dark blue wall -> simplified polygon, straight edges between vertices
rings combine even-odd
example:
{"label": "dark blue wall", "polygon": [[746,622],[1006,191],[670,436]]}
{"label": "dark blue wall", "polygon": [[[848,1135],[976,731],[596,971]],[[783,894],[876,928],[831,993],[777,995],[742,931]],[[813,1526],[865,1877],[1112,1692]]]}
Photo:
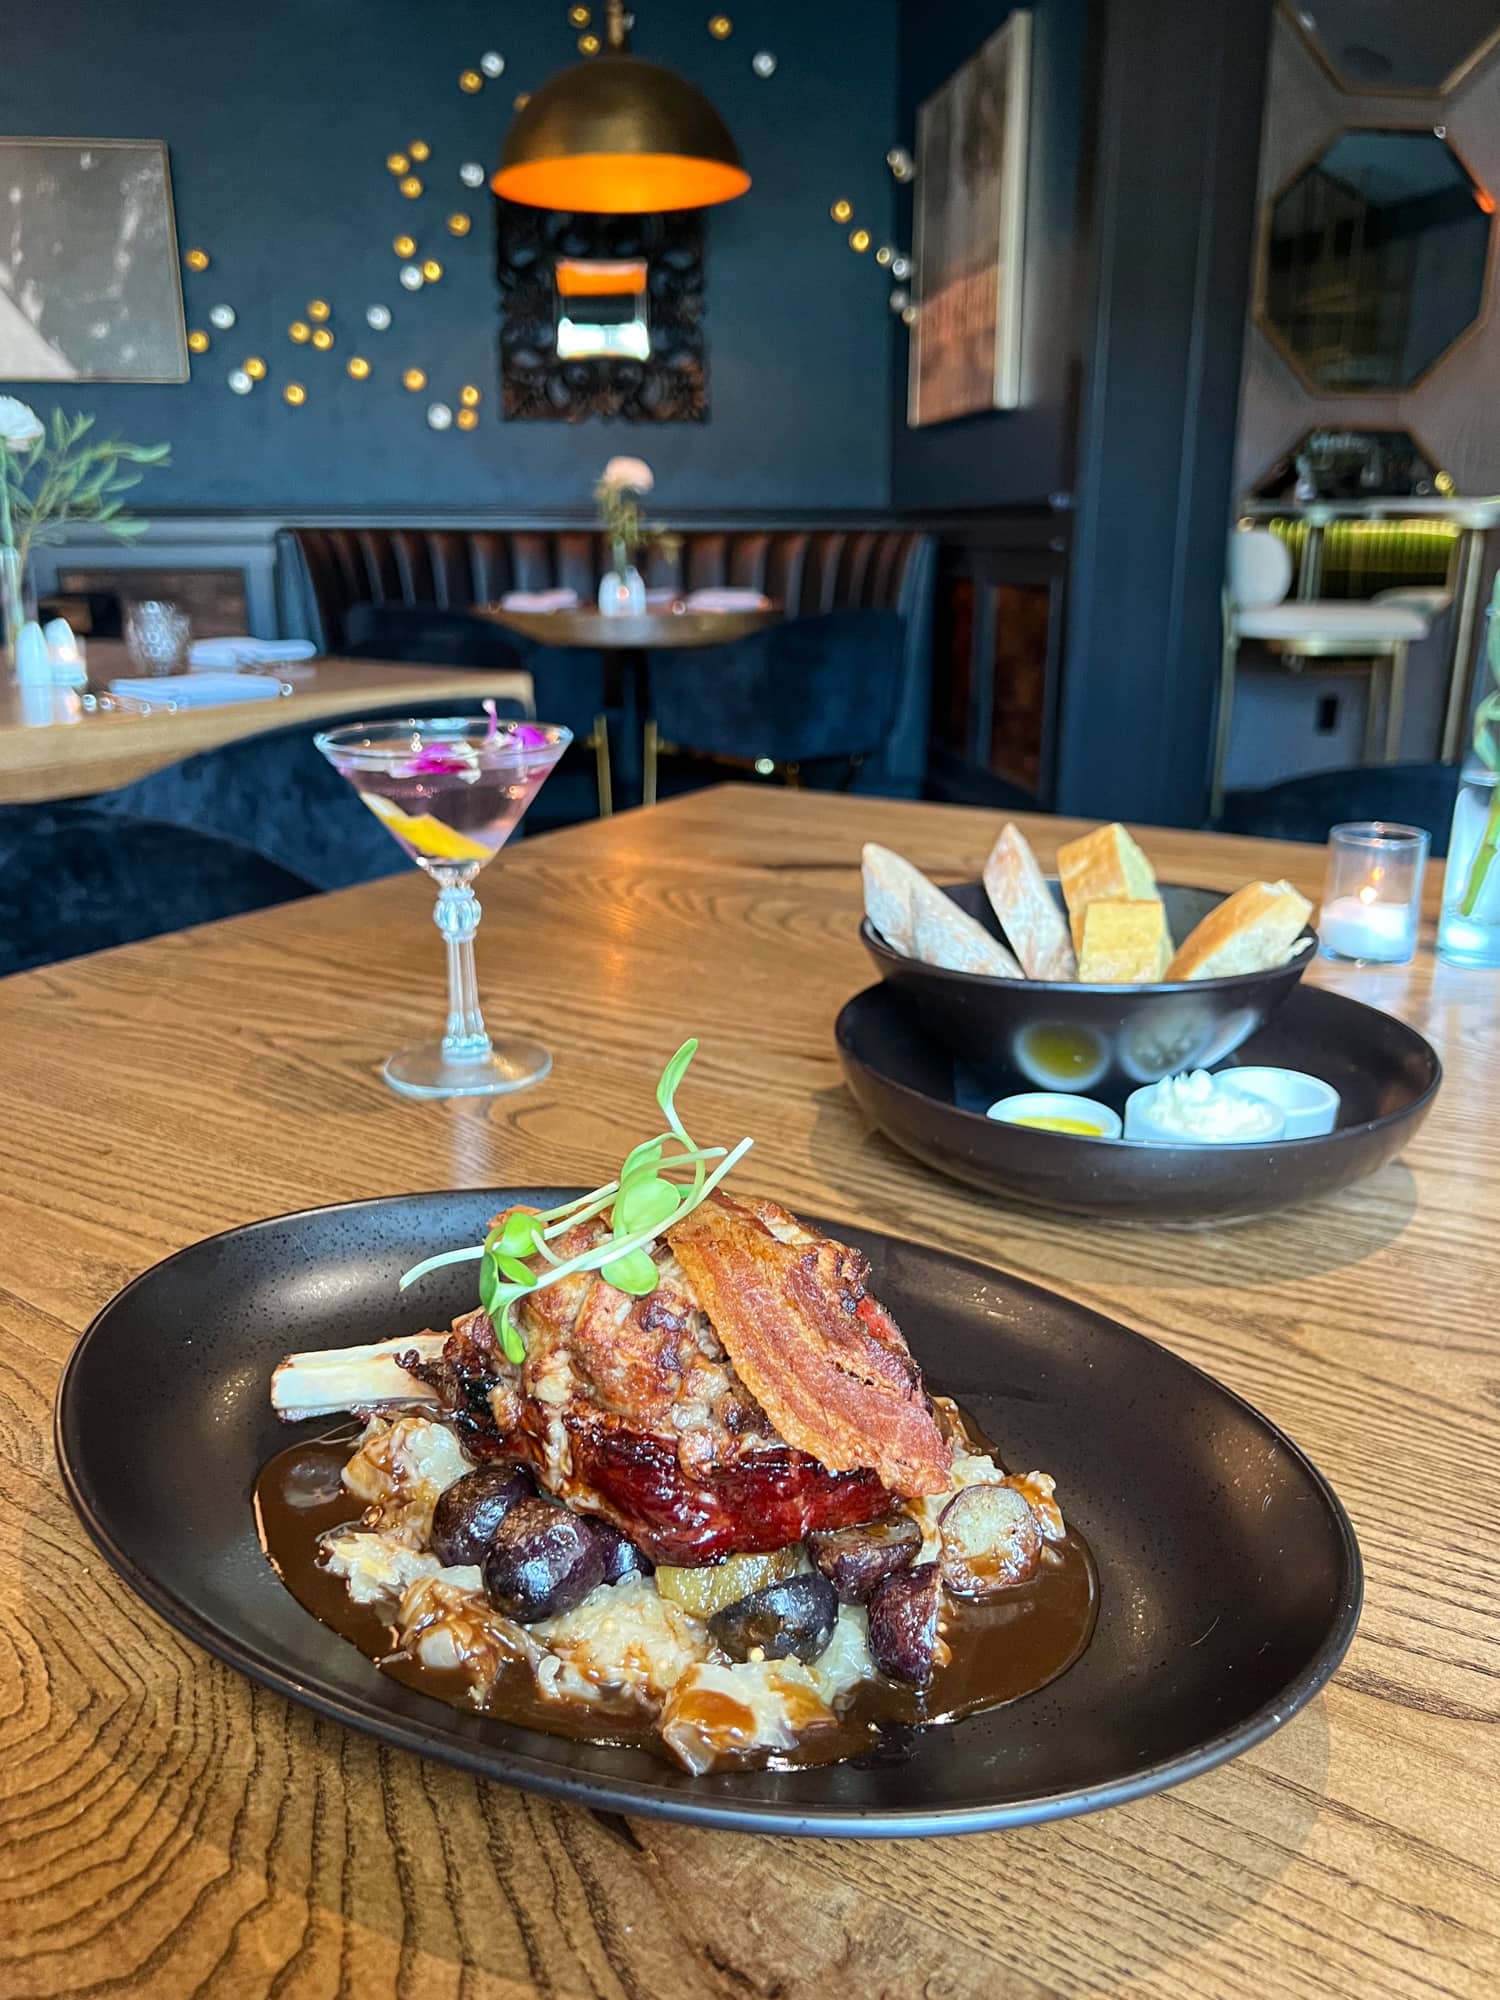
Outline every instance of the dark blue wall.
{"label": "dark blue wall", "polygon": [[[491,9],[448,0],[274,0],[246,8],[173,0],[54,0],[7,9],[0,41],[0,132],[167,140],[182,242],[213,253],[210,273],[183,272],[191,326],[221,299],[236,307],[239,325],[194,362],[190,385],[3,385],[40,405],[94,410],[103,425],[140,441],[170,440],[175,463],[141,492],[143,509],[587,509],[592,478],[609,452],[642,452],[655,466],[663,509],[868,508],[884,505],[889,491],[888,381],[893,330],[882,272],[848,249],[827,208],[842,193],[883,237],[893,208],[884,155],[895,129],[895,0],[758,0],[722,44],[707,35],[708,0],[641,0],[635,51],[675,66],[708,92],[731,126],[756,183],[748,197],[710,215],[708,299],[712,416],[708,426],[502,424],[498,412],[491,197],[461,188],[456,169],[467,158],[493,165],[514,97],[577,56],[563,0]],[[405,228],[446,265],[445,281],[412,297],[399,288],[390,239]],[[484,388],[483,422],[474,434],[432,433],[424,418],[430,400],[455,401],[465,380]],[[315,295],[332,300],[338,347],[326,357],[289,344],[285,328]],[[384,156],[417,135],[433,147],[421,201],[399,198]],[[460,94],[455,79],[489,47],[506,55],[507,73],[474,98]],[[266,357],[274,380],[243,400],[226,389],[225,373],[250,352]],[[364,327],[369,301],[390,303],[397,323],[383,336]],[[477,218],[471,237],[456,243],[441,224],[459,206]],[[342,369],[351,351],[369,355],[377,376],[359,386]],[[428,371],[429,391],[408,395],[398,377],[412,363]],[[278,390],[288,378],[307,383],[308,404],[290,410]],[[780,65],[768,82],[750,70],[756,49],[773,49]]]}
{"label": "dark blue wall", "polygon": [[[898,341],[893,399],[892,499],[903,510],[972,509],[1039,501],[1073,486],[1074,437],[1084,310],[1081,294],[1079,197],[1085,121],[1088,0],[1032,0],[1032,60],[1022,348],[1022,406],[913,430],[905,425],[907,340]],[[914,148],[916,107],[991,35],[1012,10],[1003,0],[902,0],[900,34],[900,117],[905,144]],[[898,226],[904,241],[911,241],[911,191],[902,190]]]}

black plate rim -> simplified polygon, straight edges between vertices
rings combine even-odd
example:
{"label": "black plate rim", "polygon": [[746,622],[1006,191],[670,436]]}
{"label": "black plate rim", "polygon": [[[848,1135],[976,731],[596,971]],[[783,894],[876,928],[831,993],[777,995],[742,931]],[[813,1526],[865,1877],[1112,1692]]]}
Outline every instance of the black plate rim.
{"label": "black plate rim", "polygon": [[[1222,1149],[1223,1154],[1255,1162],[1290,1151],[1298,1154],[1329,1147],[1354,1137],[1393,1130],[1410,1120],[1424,1116],[1443,1081],[1443,1066],[1437,1051],[1418,1030],[1399,1017],[1332,990],[1314,985],[1303,987],[1304,994],[1316,994],[1329,1002],[1383,1015],[1411,1038],[1430,1063],[1429,1084],[1409,1103],[1372,1119],[1334,1128],[1332,1132],[1296,1138],[1244,1143]],[[1003,1122],[931,1095],[874,1067],[853,1045],[846,1019],[855,1007],[889,990],[888,982],[876,981],[847,998],[835,1019],[835,1042],[842,1060],[877,1078],[881,1087],[923,1106],[938,1106],[944,1114],[986,1129]],[[1180,1164],[1203,1155],[1204,1147],[1115,1138],[1088,1138],[1015,1125],[1019,1145],[1083,1145],[1133,1153],[1150,1152],[1152,1156]]]}
{"label": "black plate rim", "polygon": [[[1014,991],[1019,987],[1048,997],[1064,994],[1174,996],[1188,989],[1229,996],[1256,987],[1276,973],[1293,973],[1298,981],[1318,956],[1319,934],[1311,923],[1305,924],[1294,941],[1295,951],[1279,966],[1207,979],[1121,983],[1017,979],[930,965],[896,950],[876,931],[868,916],[863,916],[859,928],[860,941],[878,962],[913,969],[937,981],[982,990]],[[1217,896],[1222,903],[1232,892],[1197,884],[1159,883],[1158,888],[1191,894]],[[982,889],[982,877],[938,886],[946,896],[956,889]],[[1047,877],[1050,887],[1058,878]]]}
{"label": "black plate rim", "polygon": [[[417,1200],[470,1199],[489,1190],[466,1188],[377,1196],[292,1210],[223,1229],[183,1246],[134,1277],[96,1313],[71,1350],[59,1380],[54,1405],[53,1444],[64,1491],[91,1540],[127,1586],[174,1630],[236,1672],[344,1727],[463,1770],[474,1776],[580,1806],[729,1831],[826,1838],[936,1837],[999,1830],[1080,1816],[1157,1793],[1213,1770],[1268,1738],[1310,1703],[1338,1670],[1355,1633],[1363,1604],[1364,1570],[1354,1526],[1331,1484],[1297,1443],[1244,1398],[1171,1347],[1076,1300],[962,1253],[921,1245],[984,1280],[1000,1276],[1033,1299],[1064,1302],[1071,1310],[1161,1350],[1236,1406],[1275,1441],[1304,1473],[1336,1529],[1341,1561],[1341,1590],[1326,1637],[1302,1671],[1239,1726],[1216,1734],[1192,1751],[1105,1785],[979,1807],[856,1814],[815,1805],[798,1814],[768,1803],[697,1802],[690,1796],[630,1780],[574,1776],[523,1753],[483,1754],[441,1725],[369,1712],[356,1700],[325,1694],[252,1646],[235,1643],[142,1568],[87,1501],[68,1441],[69,1409],[83,1355],[117,1308],[161,1272],[191,1254],[235,1238],[313,1217],[327,1217]],[[818,1218],[830,1227],[892,1242],[902,1240],[859,1223]]]}

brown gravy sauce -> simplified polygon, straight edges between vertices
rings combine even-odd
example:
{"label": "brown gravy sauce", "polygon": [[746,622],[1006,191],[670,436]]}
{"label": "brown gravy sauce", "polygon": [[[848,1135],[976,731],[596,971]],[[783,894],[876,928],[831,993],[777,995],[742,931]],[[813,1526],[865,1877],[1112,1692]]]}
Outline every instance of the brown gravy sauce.
{"label": "brown gravy sauce", "polygon": [[[952,1654],[925,1693],[876,1680],[860,1684],[836,1727],[813,1730],[792,1753],[754,1753],[725,1763],[790,1769],[897,1750],[899,1741],[883,1733],[940,1723],[1016,1700],[1053,1681],[1080,1657],[1092,1637],[1098,1606],[1098,1576],[1087,1544],[1072,1530],[1034,1577],[989,1604],[948,1602],[940,1631]],[[285,1586],[302,1606],[402,1684],[473,1713],[476,1706],[472,1685],[463,1674],[434,1671],[408,1658],[392,1657],[395,1633],[376,1608],[355,1604],[343,1583],[318,1561],[321,1538],[333,1529],[359,1524],[360,1510],[340,1479],[354,1446],[353,1438],[295,1443],[268,1462],[257,1479],[254,1502],[260,1545]],[[650,1720],[633,1724],[616,1713],[540,1698],[528,1666],[507,1666],[481,1707],[508,1723],[566,1737],[647,1748],[665,1756]]]}

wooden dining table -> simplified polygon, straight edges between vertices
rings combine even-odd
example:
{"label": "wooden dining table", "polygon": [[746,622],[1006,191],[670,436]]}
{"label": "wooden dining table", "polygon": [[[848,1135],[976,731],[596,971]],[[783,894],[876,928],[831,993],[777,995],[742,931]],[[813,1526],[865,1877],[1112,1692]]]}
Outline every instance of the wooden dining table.
{"label": "wooden dining table", "polygon": [[[857,939],[860,843],[879,838],[944,880],[974,876],[998,828],[994,814],[916,803],[729,786],[522,843],[484,876],[478,970],[490,1019],[544,1035],[557,1059],[545,1083],[508,1098],[416,1105],[383,1087],[379,1061],[442,1006],[427,883],[415,873],[0,981],[5,1120],[0,1166],[0,1994],[11,2000],[114,1994],[618,2000],[1494,2000],[1500,1975],[1500,979],[1434,959],[1435,876],[1419,956],[1402,969],[1315,965],[1308,977],[1400,1014],[1435,1041],[1448,1073],[1434,1110],[1402,1159],[1346,1193],[1235,1227],[1126,1227],[999,1204],[918,1167],[865,1127],[840,1079],[831,1032],[836,1007],[872,975]],[[306,1205],[407,1190],[604,1181],[642,1131],[661,1061],[689,1033],[703,1040],[684,1107],[696,1129],[754,1133],[743,1183],[807,1210],[975,1256],[1107,1312],[1209,1370],[1292,1434],[1341,1493],[1362,1542],[1368,1586],[1360,1631],[1331,1685],[1285,1727],[1236,1760],[1166,1793],[1085,1817],[989,1835],[891,1843],[736,1835],[555,1803],[390,1749],[250,1684],[176,1634],[112,1573],[69,1510],[52,1454],[52,1394],[73,1341],[111,1294],[152,1263],[207,1233]],[[1322,850],[1179,832],[1141,833],[1162,878],[1222,887],[1282,874],[1318,894]],[[1025,821],[1045,867],[1076,822]]]}
{"label": "wooden dining table", "polygon": [[[173,708],[173,675],[155,682],[161,700],[146,712],[134,704],[90,709],[79,690],[0,684],[0,805],[93,796],[203,751],[272,729],[303,724],[311,728],[335,718],[357,719],[360,709],[386,710],[409,704],[414,712],[432,714],[448,704],[472,705],[488,697],[532,702],[532,677],[524,671],[460,669],[374,660],[325,657],[314,660],[274,665],[260,670],[290,690],[277,698],[241,700],[211,706]],[[88,646],[89,687],[106,695],[111,680],[134,674],[123,644],[93,641]]]}

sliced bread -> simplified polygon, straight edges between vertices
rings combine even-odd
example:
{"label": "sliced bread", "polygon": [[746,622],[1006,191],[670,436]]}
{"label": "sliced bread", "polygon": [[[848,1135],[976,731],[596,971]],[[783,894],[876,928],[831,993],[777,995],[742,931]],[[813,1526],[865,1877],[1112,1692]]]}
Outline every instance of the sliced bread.
{"label": "sliced bread", "polygon": [[1152,865],[1139,845],[1120,823],[1110,823],[1058,848],[1058,873],[1069,912],[1099,900],[1146,900],[1159,895]]}
{"label": "sliced bread", "polygon": [[866,843],[862,856],[866,914],[871,924],[891,948],[930,966],[1009,979],[1024,977],[1021,966],[1010,952],[905,858],[875,843]]}
{"label": "sliced bread", "polygon": [[1089,903],[1083,913],[1077,977],[1084,983],[1153,983],[1163,980],[1172,950],[1161,899],[1151,897],[1136,899],[1102,899]]}
{"label": "sliced bread", "polygon": [[1203,979],[1270,969],[1285,963],[1311,912],[1312,904],[1285,879],[1276,883],[1258,882],[1245,885],[1208,913],[1183,942],[1168,966],[1167,977],[1173,980]]}
{"label": "sliced bread", "polygon": [[1026,839],[1013,822],[1006,822],[985,865],[983,880],[988,899],[1028,979],[1072,982],[1077,976],[1076,958],[1064,917]]}

